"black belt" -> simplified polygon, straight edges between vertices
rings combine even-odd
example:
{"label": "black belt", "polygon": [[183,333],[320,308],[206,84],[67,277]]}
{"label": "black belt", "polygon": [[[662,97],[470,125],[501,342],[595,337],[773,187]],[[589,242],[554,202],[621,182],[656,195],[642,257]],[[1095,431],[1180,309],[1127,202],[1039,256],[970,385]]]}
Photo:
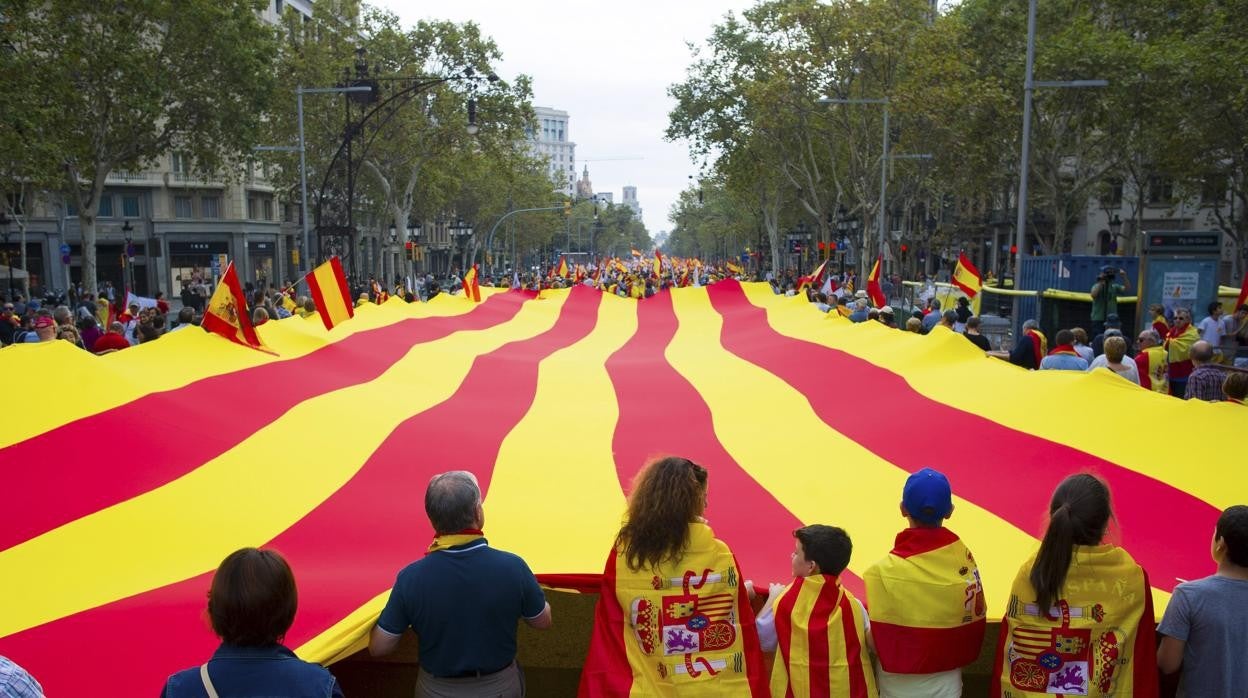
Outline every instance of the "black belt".
{"label": "black belt", "polygon": [[440,676],[437,678],[451,679],[480,678],[490,676],[501,672],[510,668],[514,664],[514,660],[497,669],[483,671],[473,670],[462,672],[458,674],[447,676]]}

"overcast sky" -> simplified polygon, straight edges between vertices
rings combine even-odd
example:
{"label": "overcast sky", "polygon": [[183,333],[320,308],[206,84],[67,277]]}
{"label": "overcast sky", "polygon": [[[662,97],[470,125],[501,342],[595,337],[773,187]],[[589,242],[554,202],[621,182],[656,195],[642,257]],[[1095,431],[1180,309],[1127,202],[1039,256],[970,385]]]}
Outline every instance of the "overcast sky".
{"label": "overcast sky", "polygon": [[[613,192],[616,203],[622,201],[622,186],[636,185],[646,227],[652,235],[672,227],[667,218],[671,206],[696,170],[684,142],[668,143],[663,137],[672,103],[665,91],[668,86],[683,79],[691,58],[685,42],[702,43],[727,11],[739,12],[753,3],[746,0],[639,0],[611,3],[558,0],[474,0],[456,3],[421,0],[369,0],[372,4],[392,10],[408,25],[427,18],[474,21],[497,43],[505,59],[499,75],[509,80],[522,73],[533,77],[534,105],[562,109],[570,114],[569,132],[576,148],[578,174],[587,163],[595,192]],[[637,157],[642,159],[593,162],[595,158]]]}

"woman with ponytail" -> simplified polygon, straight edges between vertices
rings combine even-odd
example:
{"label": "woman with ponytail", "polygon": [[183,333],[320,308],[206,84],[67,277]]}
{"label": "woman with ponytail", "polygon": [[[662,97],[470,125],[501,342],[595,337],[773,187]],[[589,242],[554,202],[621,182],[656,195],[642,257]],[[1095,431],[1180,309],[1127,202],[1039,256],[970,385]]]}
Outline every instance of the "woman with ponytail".
{"label": "woman with ponytail", "polygon": [[1062,694],[1152,698],[1158,695],[1155,647],[1155,620],[1148,576],[1123,548],[1103,542],[1112,514],[1110,492],[1104,481],[1087,473],[1068,476],[1054,492],[1049,508],[1049,521],[1038,552],[1021,567],[1013,583],[1007,611],[1002,622],[995,663],[997,677],[991,695],[1017,697]]}
{"label": "woman with ponytail", "polygon": [[582,673],[579,696],[595,698],[696,695],[768,696],[768,687],[754,618],[736,559],[725,543],[717,539],[703,517],[707,504],[708,470],[682,457],[665,457],[648,462],[634,479],[625,517],[605,566],[589,650]]}

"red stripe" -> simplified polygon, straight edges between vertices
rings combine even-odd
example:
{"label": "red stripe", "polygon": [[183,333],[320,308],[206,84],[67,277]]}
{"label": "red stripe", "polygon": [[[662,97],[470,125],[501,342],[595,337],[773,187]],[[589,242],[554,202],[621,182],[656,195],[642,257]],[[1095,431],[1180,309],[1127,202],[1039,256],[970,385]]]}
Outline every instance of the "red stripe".
{"label": "red stripe", "polygon": [[782,663],[787,675],[785,698],[793,698],[794,694],[792,686],[792,674],[790,669],[792,656],[791,646],[792,624],[792,613],[800,591],[805,582],[804,578],[795,578],[791,588],[777,601],[774,611],[775,628],[777,633],[777,647],[778,655],[775,660]]}
{"label": "red stripe", "polygon": [[896,535],[894,548],[890,553],[904,559],[939,549],[959,541],[958,536],[948,529],[942,528],[906,528]]}
{"label": "red stripe", "polygon": [[858,639],[857,628],[854,617],[854,602],[846,595],[842,595],[839,603],[841,613],[842,629],[846,650],[846,656],[851,698],[867,698],[869,689],[864,668],[864,660],[862,656],[862,648]]}
{"label": "red stripe", "polygon": [[307,274],[305,278],[312,298],[324,327],[328,330],[333,330],[334,323],[328,310],[324,293],[319,284],[314,269],[314,271]]}
{"label": "red stripe", "polygon": [[613,548],[609,554],[602,577],[588,652],[580,678],[578,695],[590,698],[628,698],[632,684],[632,671],[626,656],[624,633],[630,632],[630,619],[626,619],[623,610],[617,600],[615,591],[616,575],[616,555]]}
{"label": "red stripe", "polygon": [[[378,448],[353,478],[306,516],[267,544],[285,555],[298,579],[300,608],[286,642],[290,647],[301,645],[389,587],[400,568],[421,555],[422,542],[434,534],[419,504],[412,504],[432,475],[452,467],[472,470],[486,492],[501,442],[529,409],[536,390],[539,361],[589,334],[596,322],[600,295],[584,288],[573,291],[553,328],[531,339],[515,342],[477,358],[467,378],[451,398],[401,424]],[[104,675],[113,695],[155,695],[169,673],[204,661],[217,643],[201,622],[211,572],[83,612],[0,639],[0,655],[18,657],[51,695],[88,695]],[[490,419],[480,419],[482,404],[491,404]],[[66,647],[78,648],[71,663],[66,661]],[[71,569],[71,560],[57,569]]]}
{"label": "red stripe", "polygon": [[[811,698],[831,698],[831,659],[829,627],[829,621],[837,608],[839,600],[846,598],[834,577],[825,576],[808,618],[807,629],[810,693]],[[853,623],[850,617],[850,631],[846,634],[845,642],[847,649],[851,641]],[[842,615],[848,609],[842,608]]]}
{"label": "red stripe", "polygon": [[[994,422],[936,401],[915,390],[903,377],[846,352],[781,335],[766,322],[765,311],[748,302],[738,282],[723,281],[708,288],[713,305],[725,318],[721,341],[728,350],[779,377],[805,395],[823,422],[909,473],[930,466],[948,475],[955,493],[1039,538],[1053,488],[1072,472],[1091,471],[1106,479],[1114,493],[1115,515],[1122,532],[1122,543],[1142,566],[1153,571],[1160,589],[1173,590],[1176,578],[1195,579],[1208,573],[1208,549],[1193,532],[1212,530],[1221,512],[1211,505],[1179,489],[1093,455]],[[908,422],[924,424],[929,433],[973,435],[976,448],[966,448],[964,439],[901,440],[878,419],[881,414],[905,415]],[[856,409],[844,410],[841,395],[857,395]],[[853,473],[849,470],[838,473],[847,488],[853,489]],[[838,390],[827,391],[827,375],[838,376]]]}
{"label": "red stripe", "polygon": [[871,628],[881,665],[887,672],[907,674],[925,674],[951,670],[971,664],[979,655],[986,627],[984,619],[964,625],[948,628],[913,627],[882,622],[872,618]]}
{"label": "red stripe", "polygon": [[1141,569],[1145,594],[1143,611],[1140,623],[1136,630],[1136,635],[1131,659],[1132,677],[1132,698],[1156,698],[1159,694],[1159,672],[1157,664],[1155,614],[1147,570]]}
{"label": "red stripe", "polygon": [[[0,551],[73,520],[168,483],[224,453],[302,401],[335,390],[376,379],[417,344],[436,340],[458,331],[488,329],[513,319],[526,299],[518,294],[496,294],[466,315],[406,320],[378,329],[357,333],[301,357],[206,378],[173,390],[146,395],[123,405],[69,423],[0,450],[0,462],[41,464],[37,467],[11,468],[5,474],[7,490],[23,494],[9,499],[0,510]],[[132,448],[130,440],[149,429],[176,430],[177,438],[144,438],[141,449]]]}
{"label": "red stripe", "polygon": [[[718,440],[709,407],[692,385],[667,362],[664,352],[679,326],[673,308],[670,292],[662,292],[638,304],[638,330],[631,340],[609,358],[606,367],[615,389],[620,412],[613,441],[617,471],[624,490],[628,492],[633,476],[651,456],[672,454],[688,458],[710,469],[708,519],[718,538],[726,542],[743,565],[743,578],[757,581],[761,590],[765,581],[786,581],[792,578],[787,555],[776,555],[774,551],[793,547],[791,532],[804,524],[736,463]],[[846,573],[852,589],[861,588],[861,579]],[[739,505],[749,502],[750,516],[739,516]],[[662,401],[662,409],[655,409],[655,401]]]}
{"label": "red stripe", "polygon": [[338,291],[341,295],[342,301],[346,308],[348,316],[353,318],[354,314],[354,303],[351,297],[344,271],[339,258],[335,256],[330,260],[334,273]]}

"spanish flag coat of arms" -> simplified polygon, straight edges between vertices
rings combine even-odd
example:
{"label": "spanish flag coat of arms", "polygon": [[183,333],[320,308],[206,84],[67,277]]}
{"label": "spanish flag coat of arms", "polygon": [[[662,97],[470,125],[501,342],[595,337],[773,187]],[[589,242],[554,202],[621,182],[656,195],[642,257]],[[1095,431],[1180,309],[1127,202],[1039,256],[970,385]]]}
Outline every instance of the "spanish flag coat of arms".
{"label": "spanish flag coat of arms", "polygon": [[732,697],[769,695],[754,617],[735,557],[705,523],[691,523],[688,548],[680,562],[664,564],[660,569],[631,570],[619,548],[613,550],[605,567],[588,655],[581,679],[579,695],[586,698],[633,698],[687,695]]}

